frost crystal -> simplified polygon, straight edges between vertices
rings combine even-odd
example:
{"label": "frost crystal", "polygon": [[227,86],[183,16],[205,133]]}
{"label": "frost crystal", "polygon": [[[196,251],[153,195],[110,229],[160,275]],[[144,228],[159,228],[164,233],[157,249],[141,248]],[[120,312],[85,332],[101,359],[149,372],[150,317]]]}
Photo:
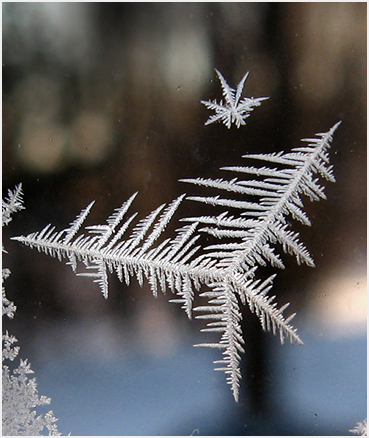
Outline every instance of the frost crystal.
{"label": "frost crystal", "polygon": [[225,104],[221,100],[218,104],[216,100],[212,101],[201,101],[207,108],[216,112],[216,114],[210,117],[205,124],[206,125],[213,123],[217,121],[221,121],[230,129],[232,123],[235,123],[238,129],[242,125],[246,124],[245,120],[250,114],[254,106],[260,106],[262,101],[268,99],[268,97],[256,98],[245,98],[240,100],[244,85],[249,73],[246,73],[237,87],[237,90],[232,89],[227,83],[221,73],[215,69],[221,83]]}
{"label": "frost crystal", "polygon": [[[6,361],[14,361],[17,357],[19,353],[20,347],[14,345],[17,341],[16,337],[11,335],[6,331],[2,336],[3,347],[2,354],[2,436],[40,436],[42,431],[46,428],[49,436],[57,436],[61,435],[54,424],[57,420],[54,416],[52,410],[44,414],[38,415],[34,409],[38,406],[49,405],[51,400],[47,397],[38,395],[37,384],[35,378],[29,379],[28,374],[34,374],[29,361],[20,359],[19,366],[13,369],[3,363]],[[12,213],[23,209],[21,184],[19,184],[13,192],[9,190],[7,199],[3,200],[2,205],[2,226],[7,225],[11,220]],[[13,319],[16,309],[14,303],[7,299],[4,287],[2,287],[2,314],[7,316]],[[10,270],[5,267],[2,271],[2,283],[10,276]]]}

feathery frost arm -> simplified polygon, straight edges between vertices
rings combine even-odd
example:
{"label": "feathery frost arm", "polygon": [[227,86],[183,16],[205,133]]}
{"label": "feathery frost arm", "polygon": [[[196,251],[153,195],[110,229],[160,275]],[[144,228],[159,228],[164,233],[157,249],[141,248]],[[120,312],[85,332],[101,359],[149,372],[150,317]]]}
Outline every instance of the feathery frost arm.
{"label": "feathery frost arm", "polygon": [[[340,121],[326,133],[317,134],[317,138],[302,140],[309,143],[307,147],[293,149],[291,153],[265,154],[250,154],[243,157],[250,159],[285,165],[283,169],[262,167],[259,173],[255,167],[225,167],[221,169],[245,174],[256,175],[258,179],[239,180],[235,178],[230,181],[205,179],[182,179],[181,181],[234,193],[247,195],[247,200],[234,199],[227,197],[222,198],[218,195],[212,197],[190,196],[189,200],[241,210],[239,217],[229,216],[227,210],[218,217],[205,216],[182,219],[186,221],[213,225],[200,230],[220,238],[242,237],[238,242],[234,242],[232,247],[234,251],[230,252],[226,244],[221,243],[207,247],[207,250],[217,250],[218,255],[223,253],[227,261],[226,267],[233,272],[242,269],[244,262],[249,268],[257,264],[256,256],[269,261],[271,244],[278,242],[283,246],[283,251],[293,253],[298,261],[313,265],[312,259],[304,246],[298,239],[298,234],[289,230],[287,216],[291,216],[305,225],[310,225],[310,221],[303,209],[302,195],[306,195],[313,201],[321,198],[325,199],[324,190],[316,177],[317,174],[331,182],[335,181],[327,153],[335,130],[339,125]],[[220,262],[219,258],[215,257],[216,263]]]}
{"label": "feathery frost arm", "polygon": [[[79,261],[83,262],[88,272],[77,274],[92,277],[99,285],[104,297],[108,298],[108,273],[115,271],[119,279],[129,284],[131,277],[136,277],[141,286],[145,277],[149,283],[155,297],[160,289],[164,294],[168,285],[172,291],[182,296],[194,295],[193,291],[198,289],[208,274],[202,268],[200,273],[196,266],[196,262],[187,262],[199,248],[194,244],[200,235],[195,235],[197,224],[186,225],[179,230],[176,239],[167,239],[155,247],[154,243],[158,240],[182,201],[184,194],[176,199],[166,208],[162,205],[145,218],[140,220],[126,240],[123,238],[135,216],[124,218],[136,195],[136,193],[107,219],[107,225],[86,226],[87,235],[81,234],[77,235],[93,206],[93,202],[81,212],[69,227],[59,232],[49,225],[39,232],[32,233],[27,236],[12,237],[28,246],[60,259],[66,258],[75,272]],[[186,311],[190,317],[192,297],[186,304]]]}
{"label": "feathery frost arm", "polygon": [[18,184],[15,188],[14,191],[8,190],[8,198],[2,199],[2,226],[7,225],[12,219],[12,214],[20,210],[24,209],[22,195],[23,197],[22,188],[22,184]]}

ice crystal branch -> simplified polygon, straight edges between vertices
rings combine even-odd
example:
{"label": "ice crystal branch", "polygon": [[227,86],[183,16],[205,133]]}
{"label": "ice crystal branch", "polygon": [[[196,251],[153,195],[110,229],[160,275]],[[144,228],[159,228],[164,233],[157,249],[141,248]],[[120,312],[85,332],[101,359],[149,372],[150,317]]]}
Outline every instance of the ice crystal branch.
{"label": "ice crystal branch", "polygon": [[7,225],[12,219],[11,215],[16,212],[20,210],[26,208],[21,204],[23,204],[22,195],[23,197],[22,188],[22,184],[18,184],[14,190],[15,191],[8,190],[8,198],[2,199],[2,226]]}

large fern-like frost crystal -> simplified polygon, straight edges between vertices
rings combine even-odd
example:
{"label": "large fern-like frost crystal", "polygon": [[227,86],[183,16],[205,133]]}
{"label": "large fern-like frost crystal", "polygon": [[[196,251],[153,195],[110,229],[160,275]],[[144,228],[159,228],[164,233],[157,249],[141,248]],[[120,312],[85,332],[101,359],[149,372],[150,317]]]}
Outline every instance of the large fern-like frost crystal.
{"label": "large fern-like frost crystal", "polygon": [[[239,366],[244,341],[241,328],[242,306],[247,305],[259,318],[263,329],[279,335],[282,344],[287,337],[292,342],[303,343],[290,323],[294,315],[285,318],[283,314],[288,304],[278,308],[273,296],[267,296],[271,289],[274,275],[264,278],[259,275],[258,267],[268,264],[280,268],[284,267],[280,252],[294,255],[298,263],[314,266],[313,259],[295,231],[290,230],[289,220],[290,216],[306,225],[311,224],[303,208],[302,194],[314,201],[325,197],[319,178],[334,182],[332,168],[329,164],[328,151],[337,123],[331,130],[314,138],[304,140],[305,145],[294,149],[289,153],[250,155],[244,156],[250,160],[263,162],[268,165],[222,168],[234,173],[245,175],[245,179],[217,180],[198,178],[183,181],[234,194],[233,198],[221,195],[190,197],[186,199],[240,211],[239,215],[230,215],[227,210],[216,216],[203,216],[180,219],[188,224],[178,229],[175,238],[162,240],[162,234],[185,196],[181,196],[168,206],[163,205],[133,226],[134,214],[125,218],[136,194],[129,199],[107,219],[107,224],[86,227],[87,234],[78,234],[93,204],[81,212],[69,227],[59,232],[49,225],[38,233],[12,238],[60,259],[65,258],[75,272],[80,261],[84,264],[87,272],[80,274],[92,277],[99,285],[104,297],[108,296],[108,274],[115,271],[119,279],[129,284],[131,278],[135,277],[141,285],[147,280],[154,295],[169,288],[177,297],[171,301],[180,303],[190,318],[194,309],[197,318],[211,320],[202,331],[219,333],[221,337],[219,342],[204,343],[198,345],[222,350],[222,358],[216,361],[217,369],[225,372],[234,396],[237,401],[241,376]],[[200,294],[208,303],[192,309],[195,295],[203,285],[207,289]],[[197,240],[204,235],[214,236],[219,242],[201,248]],[[244,78],[236,94],[239,99]]]}
{"label": "large fern-like frost crystal", "polygon": [[249,117],[253,107],[260,106],[262,101],[268,99],[268,97],[256,98],[245,98],[241,99],[243,88],[249,72],[246,73],[238,85],[236,90],[230,87],[220,72],[215,69],[221,84],[225,101],[224,105],[222,100],[218,103],[215,101],[201,101],[206,107],[208,109],[215,111],[215,115],[210,116],[204,125],[207,125],[219,121],[223,122],[230,130],[232,123],[235,123],[238,129],[241,125],[246,125],[245,119]]}

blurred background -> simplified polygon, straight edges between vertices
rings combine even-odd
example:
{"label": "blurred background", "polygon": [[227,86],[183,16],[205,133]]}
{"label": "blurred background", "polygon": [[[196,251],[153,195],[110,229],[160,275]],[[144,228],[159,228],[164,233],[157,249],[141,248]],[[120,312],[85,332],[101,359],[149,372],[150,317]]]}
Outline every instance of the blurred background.
{"label": "blurred background", "polygon": [[[20,340],[20,357],[29,359],[36,374],[40,393],[52,397],[52,407],[62,434],[85,435],[343,435],[366,416],[366,186],[366,40],[366,3],[2,3],[3,41],[3,196],[22,181],[26,209],[16,214],[2,235],[6,251],[2,264],[13,272],[5,284],[8,297],[19,307],[14,321],[4,321],[4,326]],[[97,285],[85,278],[75,276],[68,266],[8,239],[42,229],[48,222],[64,229],[92,200],[96,200],[88,224],[101,223],[134,192],[139,191],[133,207],[143,217],[161,204],[193,189],[177,180],[192,177],[228,177],[218,169],[227,165],[242,165],[241,154],[288,150],[299,145],[301,139],[326,131],[341,120],[331,151],[337,182],[326,186],[327,201],[305,205],[313,227],[301,230],[301,238],[315,259],[316,269],[297,266],[293,257],[284,257],[286,270],[278,273],[274,290],[279,306],[291,301],[290,312],[298,312],[294,322],[305,345],[280,345],[278,338],[261,330],[258,319],[245,308],[243,329],[245,338],[240,402],[236,405],[223,375],[213,371],[213,360],[219,359],[219,352],[191,347],[206,340],[201,321],[189,321],[183,311],[165,297],[153,298],[148,287],[140,288],[134,280],[129,288],[112,276],[109,300],[104,300]],[[203,126],[210,114],[199,100],[221,99],[221,88],[213,68],[217,68],[233,88],[249,70],[243,96],[271,97],[252,113],[245,127],[228,129],[222,124]],[[182,217],[200,211],[188,201],[180,209]]]}

